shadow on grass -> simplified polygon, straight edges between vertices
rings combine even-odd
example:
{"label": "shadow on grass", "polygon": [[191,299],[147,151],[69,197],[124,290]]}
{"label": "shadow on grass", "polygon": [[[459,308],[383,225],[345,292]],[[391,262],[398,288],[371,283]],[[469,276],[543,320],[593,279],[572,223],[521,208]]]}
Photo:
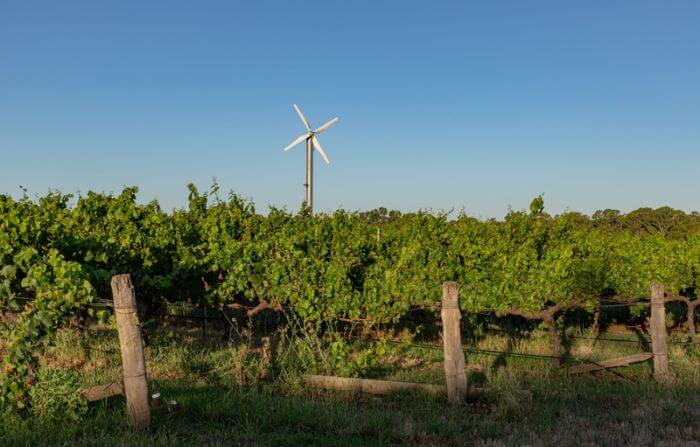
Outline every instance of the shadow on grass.
{"label": "shadow on grass", "polygon": [[439,415],[444,405],[440,400],[415,394],[399,394],[383,399],[365,398],[355,395],[332,395],[324,393],[282,394],[271,387],[229,388],[192,383],[178,384],[153,382],[150,389],[160,391],[165,400],[177,400],[183,408],[171,414],[152,417],[150,434],[133,433],[125,424],[125,402],[121,396],[93,404],[81,423],[54,421],[6,419],[0,428],[0,444],[4,446],[19,445],[274,445],[316,445],[331,446],[392,444],[406,435],[406,428],[401,425],[401,408],[410,405]]}
{"label": "shadow on grass", "polygon": [[[302,389],[284,391],[271,386],[225,388],[208,384],[152,381],[150,389],[160,391],[165,400],[177,400],[182,406],[181,411],[161,417],[153,417],[149,434],[134,433],[125,425],[124,402],[120,397],[94,404],[81,423],[50,422],[33,419],[23,420],[3,419],[0,441],[2,446],[25,445],[177,445],[308,445],[331,446],[384,445],[472,445],[481,443],[562,445],[580,442],[611,446],[631,436],[643,443],[654,443],[675,435],[674,442],[697,442],[700,431],[688,428],[687,421],[698,419],[698,387],[665,389],[634,384],[628,385],[582,381],[572,383],[539,381],[522,384],[497,384],[486,399],[456,407],[430,396],[403,393],[380,398],[365,395],[328,393]],[[576,438],[579,430],[585,430],[587,439]]]}

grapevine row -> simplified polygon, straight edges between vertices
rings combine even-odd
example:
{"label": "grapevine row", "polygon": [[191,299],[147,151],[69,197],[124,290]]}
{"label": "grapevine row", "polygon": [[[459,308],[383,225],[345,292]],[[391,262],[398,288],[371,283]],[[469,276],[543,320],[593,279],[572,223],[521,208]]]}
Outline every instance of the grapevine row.
{"label": "grapevine row", "polygon": [[[366,215],[340,210],[330,214],[311,215],[303,209],[296,213],[274,208],[264,215],[256,211],[253,204],[233,194],[222,200],[216,187],[203,194],[190,184],[188,207],[165,213],[157,203],[138,204],[136,188],[128,188],[118,195],[92,193],[78,197],[53,192],[37,199],[0,197],[0,313],[15,318],[0,380],[0,407],[21,407],[32,369],[48,335],[97,297],[109,297],[109,278],[118,273],[131,272],[141,303],[154,310],[171,301],[211,305],[256,305],[264,302],[286,307],[310,323],[339,319],[361,320],[369,325],[396,323],[414,308],[436,309],[442,281],[453,280],[460,284],[460,305],[464,311],[493,311],[547,319],[548,315],[571,306],[591,309],[600,296],[647,297],[650,282],[663,283],[668,296],[691,301],[700,290],[700,232],[695,231],[682,238],[603,230],[580,224],[575,214],[552,217],[545,213],[542,198],[534,199],[529,211],[512,211],[501,220],[480,220],[462,215],[452,218],[445,214],[415,213],[384,219],[368,219]],[[36,298],[28,303],[17,299],[18,295]]]}

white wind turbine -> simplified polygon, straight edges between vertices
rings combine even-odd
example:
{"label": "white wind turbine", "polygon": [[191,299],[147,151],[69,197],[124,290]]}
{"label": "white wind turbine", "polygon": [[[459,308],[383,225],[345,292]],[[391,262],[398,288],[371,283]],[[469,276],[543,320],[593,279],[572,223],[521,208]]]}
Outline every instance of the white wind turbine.
{"label": "white wind turbine", "polygon": [[306,140],[306,181],[304,185],[306,190],[306,204],[312,213],[313,199],[313,153],[314,147],[320,154],[327,164],[331,164],[326,154],[316,136],[326,130],[333,125],[340,119],[336,117],[332,119],[315,130],[313,130],[310,124],[297,105],[295,103],[293,106],[308,132],[298,137],[283,150],[287,151]]}

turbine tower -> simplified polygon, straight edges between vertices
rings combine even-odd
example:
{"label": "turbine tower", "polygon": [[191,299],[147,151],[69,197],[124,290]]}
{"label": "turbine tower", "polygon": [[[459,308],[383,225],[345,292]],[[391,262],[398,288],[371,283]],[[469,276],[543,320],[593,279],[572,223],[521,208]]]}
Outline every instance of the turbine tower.
{"label": "turbine tower", "polygon": [[302,142],[306,140],[306,179],[304,184],[306,192],[306,204],[310,211],[313,212],[313,150],[316,149],[327,164],[331,164],[326,154],[316,136],[326,130],[333,125],[340,119],[336,117],[332,119],[315,130],[313,130],[310,124],[297,105],[295,103],[293,107],[306,128],[307,132],[299,136],[290,144],[284,148],[285,152],[291,149]]}

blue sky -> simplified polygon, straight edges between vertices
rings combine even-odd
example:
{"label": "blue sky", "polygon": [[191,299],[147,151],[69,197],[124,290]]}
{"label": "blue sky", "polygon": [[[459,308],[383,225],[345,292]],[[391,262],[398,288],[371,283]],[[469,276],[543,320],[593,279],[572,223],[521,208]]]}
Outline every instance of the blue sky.
{"label": "blue sky", "polygon": [[499,1],[495,2],[327,1],[180,2],[170,1],[0,1],[0,193],[18,194],[20,184],[36,194],[55,187],[64,191],[118,191],[124,186],[139,185],[143,201],[157,198],[165,208],[185,205],[189,181],[206,189],[214,176],[224,190],[232,189],[249,198],[262,210],[270,204],[296,210],[303,199],[304,150],[280,151],[303,130],[291,104],[297,102],[316,126],[337,115],[342,120],[320,138],[333,164],[326,166],[316,157],[316,206],[318,210],[388,208],[464,209],[473,216],[500,217],[510,208],[526,208],[531,198],[544,192],[546,207],[553,212],[667,205],[687,210],[700,208],[700,1]]}

